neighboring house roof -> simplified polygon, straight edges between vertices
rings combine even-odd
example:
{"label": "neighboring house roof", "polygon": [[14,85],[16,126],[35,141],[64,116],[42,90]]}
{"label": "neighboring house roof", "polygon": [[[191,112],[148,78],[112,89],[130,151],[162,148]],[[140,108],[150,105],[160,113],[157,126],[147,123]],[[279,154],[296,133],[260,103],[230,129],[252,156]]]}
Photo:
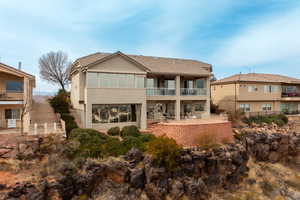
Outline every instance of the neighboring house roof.
{"label": "neighboring house roof", "polygon": [[10,66],[3,63],[0,63],[0,72],[2,71],[7,73],[11,72],[13,74],[17,75],[21,77],[28,77],[30,79],[35,80],[35,76],[32,75],[20,70]]}
{"label": "neighboring house roof", "polygon": [[300,84],[300,79],[290,77],[281,75],[274,74],[254,73],[249,73],[247,74],[238,74],[222,79],[216,81],[211,84],[213,85],[222,84],[238,82],[258,82],[277,83],[283,83]]}
{"label": "neighboring house roof", "polygon": [[84,68],[97,64],[105,59],[110,56],[115,55],[120,55],[128,58],[132,61],[144,68],[144,70],[151,73],[166,74],[185,74],[196,75],[200,74],[207,75],[212,71],[211,65],[206,63],[195,60],[185,59],[172,58],[158,57],[149,56],[135,55],[128,55],[121,52],[117,52],[115,53],[97,53],[93,54],[83,57],[77,59],[74,63],[79,63],[80,66]]}

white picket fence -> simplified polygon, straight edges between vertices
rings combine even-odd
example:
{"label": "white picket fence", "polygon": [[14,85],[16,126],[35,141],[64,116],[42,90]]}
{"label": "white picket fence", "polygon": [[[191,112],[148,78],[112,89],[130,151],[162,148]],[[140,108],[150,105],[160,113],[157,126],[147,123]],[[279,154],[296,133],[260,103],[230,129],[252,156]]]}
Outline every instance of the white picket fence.
{"label": "white picket fence", "polygon": [[29,135],[40,135],[57,134],[61,134],[65,135],[65,128],[64,121],[60,120],[63,122],[56,123],[58,122],[46,123],[35,123],[30,125]]}

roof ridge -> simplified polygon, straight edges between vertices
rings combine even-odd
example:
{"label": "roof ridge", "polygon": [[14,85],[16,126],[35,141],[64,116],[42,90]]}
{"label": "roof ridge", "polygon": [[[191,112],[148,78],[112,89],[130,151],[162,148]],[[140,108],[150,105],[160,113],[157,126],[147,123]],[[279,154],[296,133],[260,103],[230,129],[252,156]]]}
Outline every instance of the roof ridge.
{"label": "roof ridge", "polygon": [[24,73],[26,75],[33,77],[35,80],[35,76],[24,71],[16,68],[14,67],[1,62],[0,61],[0,65],[4,65],[2,66],[12,69],[12,70],[16,70],[18,72]]}
{"label": "roof ridge", "polygon": [[[176,60],[180,60],[191,61],[198,62],[209,65],[211,65],[206,62],[205,62],[195,59],[190,59],[174,57],[170,57],[156,56],[141,55],[133,54],[126,54],[120,51],[116,51],[116,52],[120,52],[128,56],[145,57],[152,58],[156,59],[154,58],[163,59]],[[94,55],[101,54],[107,54],[109,55],[114,53],[106,52],[96,52],[82,57],[77,58],[75,61],[79,61],[78,60],[86,58]]]}

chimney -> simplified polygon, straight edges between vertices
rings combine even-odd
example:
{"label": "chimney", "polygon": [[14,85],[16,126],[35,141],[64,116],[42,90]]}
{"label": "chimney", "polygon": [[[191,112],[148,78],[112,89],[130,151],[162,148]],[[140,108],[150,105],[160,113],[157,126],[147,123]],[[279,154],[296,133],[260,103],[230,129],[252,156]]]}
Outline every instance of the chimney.
{"label": "chimney", "polygon": [[18,70],[21,70],[22,64],[22,62],[18,62]]}

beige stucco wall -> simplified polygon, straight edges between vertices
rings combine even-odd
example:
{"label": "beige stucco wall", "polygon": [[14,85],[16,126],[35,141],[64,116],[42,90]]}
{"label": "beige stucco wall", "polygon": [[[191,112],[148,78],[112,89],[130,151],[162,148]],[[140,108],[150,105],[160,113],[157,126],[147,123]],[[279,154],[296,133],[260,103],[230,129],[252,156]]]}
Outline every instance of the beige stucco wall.
{"label": "beige stucco wall", "polygon": [[[267,100],[280,100],[281,98],[281,85],[277,84],[261,83],[243,83],[239,84],[239,94],[237,99],[240,100],[250,100],[248,101],[255,100],[253,101],[258,100],[262,101]],[[266,85],[272,85],[277,86],[280,88],[277,92],[271,93],[264,92],[264,86]],[[253,86],[258,88],[258,91],[250,92],[248,92],[248,86]]]}
{"label": "beige stucco wall", "polygon": [[134,64],[119,56],[116,56],[112,58],[97,65],[93,66],[87,70],[89,71],[102,72],[121,73],[131,73],[142,74],[146,74],[146,72]]}
{"label": "beige stucco wall", "polygon": [[218,105],[220,109],[228,111],[234,111],[235,109],[235,99],[239,94],[239,89],[238,91],[239,85],[240,84],[236,84],[232,83],[233,84],[216,85],[212,85],[211,88],[211,96],[213,104],[214,104]]}
{"label": "beige stucco wall", "polygon": [[[92,124],[92,105],[95,104],[141,104],[141,123],[139,124],[135,124],[144,129],[146,128],[146,89],[139,89],[135,88],[131,89],[123,88],[122,89],[116,88],[107,88],[109,89],[101,88],[87,88],[86,91],[86,100],[85,98],[86,106],[86,127],[90,128],[94,128],[107,127],[107,126],[111,127],[116,126],[116,123],[108,124],[102,125],[104,124]],[[121,123],[118,124],[121,126]]]}

